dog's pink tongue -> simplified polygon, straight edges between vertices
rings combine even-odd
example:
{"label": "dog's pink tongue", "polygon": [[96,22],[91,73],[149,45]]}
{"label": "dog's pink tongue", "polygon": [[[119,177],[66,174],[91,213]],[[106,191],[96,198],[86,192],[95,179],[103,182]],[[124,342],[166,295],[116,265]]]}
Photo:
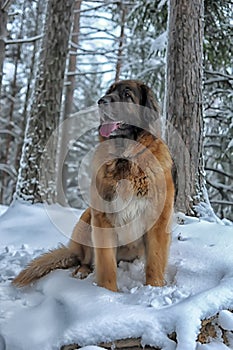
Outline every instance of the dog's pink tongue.
{"label": "dog's pink tongue", "polygon": [[105,137],[109,137],[114,130],[118,129],[119,125],[119,123],[117,122],[109,122],[111,123],[106,123],[101,125],[100,130],[100,132],[99,130],[101,136]]}

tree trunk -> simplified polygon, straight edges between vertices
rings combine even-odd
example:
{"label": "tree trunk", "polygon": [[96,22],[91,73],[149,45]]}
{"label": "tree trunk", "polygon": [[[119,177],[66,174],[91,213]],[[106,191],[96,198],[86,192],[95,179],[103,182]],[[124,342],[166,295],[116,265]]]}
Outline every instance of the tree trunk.
{"label": "tree trunk", "polygon": [[[38,49],[40,45],[37,40],[35,40],[32,45],[32,55],[29,70],[27,76],[27,80],[25,96],[23,107],[21,126],[20,127],[22,131],[21,130],[20,141],[22,138],[22,142],[20,142],[17,146],[17,150],[15,162],[15,168],[18,172],[19,166],[20,158],[23,145],[23,137],[25,132],[27,119],[27,111],[29,104],[30,98],[32,94],[31,88],[34,76],[35,76],[36,70],[36,56]],[[41,16],[46,13],[45,12],[43,3],[37,2],[36,10],[35,27],[32,35],[35,37],[39,35],[39,30],[41,22]]]}
{"label": "tree trunk", "polygon": [[[3,68],[5,56],[5,42],[7,34],[7,25],[8,15],[7,11],[10,5],[11,0],[5,1],[7,0],[0,0],[0,98],[1,96],[2,85],[3,75]],[[3,202],[5,186],[6,180],[9,174],[5,173],[1,174],[2,178],[0,192],[0,199],[1,203]],[[3,159],[0,159],[1,162],[5,163],[6,156],[5,155],[3,151],[2,157],[4,157],[4,161],[1,160]],[[1,107],[2,107],[0,102],[0,113],[1,111]],[[8,150],[6,147],[6,151],[8,152]]]}
{"label": "tree trunk", "polygon": [[8,1],[4,0],[0,0],[0,95],[1,93],[2,82],[3,74],[3,65],[5,57],[5,41],[7,33],[7,29],[6,31],[7,25],[7,20],[8,16],[7,14],[7,10],[10,4],[10,0]]}
{"label": "tree trunk", "polygon": [[[74,11],[73,25],[71,37],[71,43],[69,59],[67,75],[65,93],[64,106],[63,117],[63,121],[68,118],[71,114],[73,109],[73,100],[75,87],[76,77],[75,73],[76,69],[77,55],[77,50],[79,42],[80,18],[81,0],[75,0]],[[67,204],[66,198],[67,186],[67,167],[64,161],[67,149],[68,137],[69,130],[67,130],[66,125],[68,124],[64,123],[61,128],[61,133],[59,143],[58,167],[57,188],[57,200],[62,206]]]}
{"label": "tree trunk", "polygon": [[204,185],[203,172],[203,141],[202,76],[203,38],[203,0],[188,0],[184,1],[174,0],[170,0],[169,5],[168,33],[167,62],[166,101],[167,140],[177,169],[177,176],[178,194],[176,202],[176,209],[184,212],[188,214],[193,214],[193,205],[200,201],[202,197]]}
{"label": "tree trunk", "polygon": [[71,37],[71,45],[70,49],[68,69],[67,76],[65,96],[64,109],[64,114],[63,119],[66,119],[72,113],[73,103],[73,96],[75,87],[76,77],[75,73],[76,69],[77,55],[77,50],[79,42],[80,21],[80,17],[81,1],[83,0],[76,0],[75,3],[74,8],[74,12],[73,25]]}
{"label": "tree trunk", "polygon": [[[65,68],[71,25],[71,17],[74,0],[49,0],[47,10],[45,25],[45,32],[41,50],[39,66],[35,86],[30,115],[27,122],[26,133],[23,148],[17,185],[16,192],[16,196],[32,202],[43,202],[41,201],[54,202],[56,195],[56,161],[57,139],[51,137],[59,122]],[[49,145],[45,146],[49,140]]]}
{"label": "tree trunk", "polygon": [[[8,124],[7,128],[9,132],[6,137],[6,141],[5,164],[11,164],[16,162],[17,152],[17,145],[15,148],[15,137],[13,137],[12,132],[15,128],[14,123],[14,114],[17,107],[16,103],[17,99],[18,87],[18,68],[20,64],[21,60],[21,44],[19,43],[16,48],[14,62],[14,72],[12,80],[10,84],[10,92],[11,98],[9,102],[9,112],[7,113],[8,117]],[[25,22],[24,23],[23,17],[25,13],[26,7],[26,1],[24,1],[22,11],[21,23],[19,28],[18,39],[22,38],[23,30]],[[3,188],[9,192],[9,185],[8,187],[9,179],[8,175],[3,178]],[[11,188],[11,198],[15,189]],[[16,181],[16,177],[14,180]]]}
{"label": "tree trunk", "polygon": [[121,12],[121,27],[119,41],[118,51],[117,55],[116,72],[115,77],[115,81],[117,81],[120,79],[120,75],[122,66],[122,64],[123,46],[125,34],[125,26],[126,8],[125,6],[121,1],[118,6]]}

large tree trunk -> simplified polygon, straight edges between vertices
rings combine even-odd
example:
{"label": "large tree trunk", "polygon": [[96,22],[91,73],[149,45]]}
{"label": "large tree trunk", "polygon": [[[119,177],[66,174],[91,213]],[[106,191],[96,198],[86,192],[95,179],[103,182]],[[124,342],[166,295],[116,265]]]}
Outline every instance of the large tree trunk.
{"label": "large tree trunk", "polygon": [[203,131],[202,88],[202,68],[203,46],[203,0],[187,0],[183,1],[175,0],[170,0],[169,5],[168,34],[167,62],[166,103],[167,137],[168,139],[168,144],[173,156],[177,170],[178,194],[176,202],[176,209],[189,214],[193,214],[193,205],[201,199],[204,187],[203,172]]}
{"label": "large tree trunk", "polygon": [[7,25],[7,20],[8,16],[7,14],[7,10],[9,7],[11,1],[9,0],[8,1],[4,0],[0,0],[0,93],[1,95],[1,90],[3,74],[3,65],[5,57],[5,42],[7,30],[6,31]]}
{"label": "large tree trunk", "polygon": [[48,147],[45,147],[55,129],[57,128],[59,121],[65,68],[70,34],[72,9],[74,0],[49,0],[48,3],[45,25],[45,32],[41,50],[39,66],[29,119],[28,117],[26,132],[22,154],[17,186],[16,193],[17,197],[33,202],[40,202],[44,201],[51,202],[55,201],[56,191],[56,159],[57,141],[55,137],[50,143]]}

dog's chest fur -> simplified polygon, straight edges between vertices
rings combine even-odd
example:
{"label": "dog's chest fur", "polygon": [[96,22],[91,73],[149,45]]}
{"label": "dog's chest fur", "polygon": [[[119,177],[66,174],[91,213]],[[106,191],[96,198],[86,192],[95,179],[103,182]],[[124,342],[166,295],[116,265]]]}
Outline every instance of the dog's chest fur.
{"label": "dog's chest fur", "polygon": [[145,198],[138,198],[137,196],[133,196],[129,201],[124,203],[124,201],[122,201],[123,207],[125,204],[125,207],[120,211],[116,213],[114,213],[114,222],[115,226],[122,226],[128,223],[130,223],[134,220],[140,216],[142,216],[145,211],[147,208],[148,204],[148,200]]}
{"label": "dog's chest fur", "polygon": [[120,245],[125,244],[131,241],[134,241],[141,237],[145,233],[146,223],[144,219],[146,211],[148,207],[148,203],[147,199],[143,198],[138,198],[134,197],[127,203],[122,202],[123,209],[117,212],[111,213],[107,213],[106,215],[112,226],[116,228],[116,232],[118,237],[118,241]]}
{"label": "dog's chest fur", "polygon": [[145,220],[149,205],[149,199],[147,198],[148,188],[148,180],[143,172],[139,168],[139,167],[131,162],[124,160],[118,160],[114,169],[111,169],[111,175],[106,171],[107,178],[109,175],[115,183],[115,186],[112,190],[112,194],[108,193],[108,197],[112,199],[112,200],[106,203],[106,217],[114,228],[115,226],[119,245],[124,245],[137,240],[142,237],[145,232],[146,226]]}

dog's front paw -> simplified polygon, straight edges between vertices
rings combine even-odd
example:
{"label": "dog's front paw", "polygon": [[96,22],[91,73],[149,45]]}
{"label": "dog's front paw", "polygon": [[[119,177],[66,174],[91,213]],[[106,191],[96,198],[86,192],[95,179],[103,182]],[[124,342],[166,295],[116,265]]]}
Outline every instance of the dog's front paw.
{"label": "dog's front paw", "polygon": [[83,279],[87,277],[92,271],[91,267],[88,265],[82,265],[80,266],[73,271],[72,276],[75,277],[80,278],[78,279]]}

